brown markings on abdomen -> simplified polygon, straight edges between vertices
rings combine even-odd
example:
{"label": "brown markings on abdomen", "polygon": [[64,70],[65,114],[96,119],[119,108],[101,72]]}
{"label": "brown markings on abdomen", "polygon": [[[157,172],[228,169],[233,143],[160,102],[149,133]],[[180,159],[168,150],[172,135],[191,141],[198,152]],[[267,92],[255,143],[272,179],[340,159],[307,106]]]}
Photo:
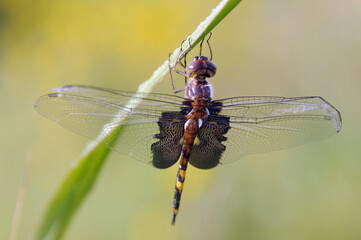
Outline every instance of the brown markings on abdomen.
{"label": "brown markings on abdomen", "polygon": [[175,187],[175,191],[173,205],[173,214],[172,225],[174,225],[178,211],[180,203],[181,196],[185,179],[185,177],[187,166],[192,148],[199,129],[198,122],[198,118],[196,117],[191,117],[187,122],[185,126],[183,146],[182,147],[182,152],[181,159],[179,165],[179,169],[177,174],[177,178]]}

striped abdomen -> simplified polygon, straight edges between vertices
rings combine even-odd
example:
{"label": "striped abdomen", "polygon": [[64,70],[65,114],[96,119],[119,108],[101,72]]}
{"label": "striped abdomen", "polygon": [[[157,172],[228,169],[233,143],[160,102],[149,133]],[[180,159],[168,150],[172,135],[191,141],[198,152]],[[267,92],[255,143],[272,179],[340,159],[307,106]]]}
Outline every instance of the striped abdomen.
{"label": "striped abdomen", "polygon": [[177,178],[175,188],[174,200],[173,205],[173,214],[172,225],[176,224],[175,223],[176,215],[177,215],[180,203],[181,196],[185,179],[185,177],[187,166],[192,148],[196,137],[198,133],[199,128],[198,123],[199,125],[199,119],[195,117],[191,117],[186,123],[185,125],[184,138],[182,149],[182,153],[179,165],[179,169],[177,174]]}

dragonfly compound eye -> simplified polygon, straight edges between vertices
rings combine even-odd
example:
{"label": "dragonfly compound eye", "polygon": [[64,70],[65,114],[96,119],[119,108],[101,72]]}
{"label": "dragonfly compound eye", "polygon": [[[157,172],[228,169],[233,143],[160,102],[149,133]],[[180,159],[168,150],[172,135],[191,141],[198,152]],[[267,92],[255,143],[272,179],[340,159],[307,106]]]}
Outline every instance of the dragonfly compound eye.
{"label": "dragonfly compound eye", "polygon": [[216,67],[214,63],[206,57],[202,56],[198,56],[200,57],[195,57],[193,61],[189,63],[186,69],[186,72],[189,77],[196,77],[194,78],[201,77],[209,77],[207,78],[214,76],[216,72]]}

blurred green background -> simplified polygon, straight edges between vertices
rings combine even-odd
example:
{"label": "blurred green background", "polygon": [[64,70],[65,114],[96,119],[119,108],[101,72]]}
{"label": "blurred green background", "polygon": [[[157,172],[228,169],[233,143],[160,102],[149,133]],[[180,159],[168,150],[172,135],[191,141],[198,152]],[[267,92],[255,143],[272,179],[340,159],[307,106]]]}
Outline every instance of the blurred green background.
{"label": "blurred green background", "polygon": [[[213,31],[212,44],[214,60],[218,68],[217,75],[212,79],[216,98],[247,95],[301,96],[321,95],[341,111],[343,119],[343,128],[339,135],[306,146],[278,152],[249,156],[235,163],[206,171],[189,167],[176,227],[170,227],[172,200],[177,166],[164,170],[157,170],[114,152],[103,169],[94,189],[76,214],[64,239],[316,239],[361,239],[361,2],[357,0],[336,1],[245,0]],[[26,168],[26,159],[30,159],[29,175],[26,181],[26,197],[18,234],[19,239],[25,239],[35,228],[47,203],[62,179],[89,141],[38,115],[32,105],[37,97],[49,92],[49,88],[72,84],[85,84],[132,91],[168,58],[168,53],[178,47],[181,41],[186,38],[217,4],[217,0],[149,1],[59,1],[1,0],[0,8],[0,239],[8,238],[21,180]],[[154,92],[171,93],[171,85],[167,76]],[[197,55],[197,48],[190,55]]]}

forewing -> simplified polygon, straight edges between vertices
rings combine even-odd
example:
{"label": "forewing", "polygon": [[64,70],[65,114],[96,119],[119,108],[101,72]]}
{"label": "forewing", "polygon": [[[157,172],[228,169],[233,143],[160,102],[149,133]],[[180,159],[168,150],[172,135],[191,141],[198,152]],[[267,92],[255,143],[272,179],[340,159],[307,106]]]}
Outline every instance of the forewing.
{"label": "forewing", "polygon": [[126,106],[130,99],[141,99],[142,101],[137,108],[140,109],[149,109],[149,111],[155,110],[174,111],[179,111],[180,108],[184,99],[184,98],[174,95],[167,94],[149,93],[136,92],[126,91],[122,91],[111,89],[90,86],[84,85],[68,85],[63,87],[53,89],[56,93],[60,94],[64,93],[70,95],[80,96],[106,102],[112,104],[119,106]]}
{"label": "forewing", "polygon": [[239,159],[248,154],[261,153],[284,149],[297,146],[325,138],[334,134],[341,130],[341,116],[337,109],[320,97],[302,97],[292,98],[270,97],[239,97],[220,100],[223,104],[220,114],[230,117],[230,128],[225,137],[228,139],[222,143],[227,147],[222,156],[220,163],[228,163]]}
{"label": "forewing", "polygon": [[[153,159],[153,154],[151,146],[159,140],[156,136],[161,131],[158,122],[164,111],[174,110],[175,113],[180,112],[182,98],[170,95],[162,94],[152,94],[125,92],[86,86],[66,86],[56,90],[57,92],[40,97],[34,104],[37,111],[46,117],[58,123],[68,129],[74,132],[99,142],[109,148],[129,156],[143,162],[152,163]],[[118,138],[104,138],[104,135],[118,128],[123,124],[122,133]],[[138,107],[134,109],[127,106],[128,101],[135,98],[142,100]],[[169,118],[163,117],[163,122],[172,121],[170,113]],[[169,132],[174,133],[171,129]]]}

